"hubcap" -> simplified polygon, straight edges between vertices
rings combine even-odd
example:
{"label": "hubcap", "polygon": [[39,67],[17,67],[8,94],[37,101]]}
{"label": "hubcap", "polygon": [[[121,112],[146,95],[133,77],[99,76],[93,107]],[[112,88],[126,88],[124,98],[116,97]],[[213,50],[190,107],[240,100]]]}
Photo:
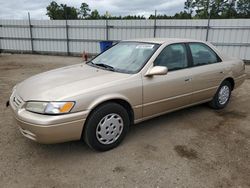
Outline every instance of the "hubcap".
{"label": "hubcap", "polygon": [[112,113],[111,113],[102,118],[98,124],[97,128],[96,129],[96,136],[99,142],[106,145],[114,143],[120,136],[123,130],[123,126],[124,126],[122,118],[118,114]]}
{"label": "hubcap", "polygon": [[222,86],[219,92],[219,97],[218,95],[219,102],[222,106],[223,105],[228,101],[230,93],[230,90],[228,86],[224,85],[225,86]]}

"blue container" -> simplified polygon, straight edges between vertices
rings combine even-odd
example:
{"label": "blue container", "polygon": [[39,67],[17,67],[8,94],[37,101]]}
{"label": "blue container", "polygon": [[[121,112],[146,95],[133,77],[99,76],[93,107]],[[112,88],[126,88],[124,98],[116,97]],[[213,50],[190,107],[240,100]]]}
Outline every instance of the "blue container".
{"label": "blue container", "polygon": [[112,46],[113,42],[114,41],[102,41],[101,40],[100,45],[101,52],[103,52]]}

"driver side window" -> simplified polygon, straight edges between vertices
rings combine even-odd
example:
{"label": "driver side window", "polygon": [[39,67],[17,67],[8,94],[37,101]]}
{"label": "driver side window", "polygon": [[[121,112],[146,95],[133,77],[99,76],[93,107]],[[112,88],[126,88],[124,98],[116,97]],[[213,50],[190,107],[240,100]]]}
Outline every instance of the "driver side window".
{"label": "driver side window", "polygon": [[184,44],[172,44],[164,48],[156,59],[154,63],[155,66],[165,66],[167,67],[169,71],[174,70],[182,69],[188,67],[188,61],[187,57],[186,48]]}

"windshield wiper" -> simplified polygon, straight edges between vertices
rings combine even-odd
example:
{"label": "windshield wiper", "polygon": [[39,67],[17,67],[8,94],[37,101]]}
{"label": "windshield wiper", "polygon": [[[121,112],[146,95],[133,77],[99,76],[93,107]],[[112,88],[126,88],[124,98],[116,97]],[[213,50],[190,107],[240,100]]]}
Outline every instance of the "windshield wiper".
{"label": "windshield wiper", "polygon": [[95,64],[95,65],[106,68],[107,69],[114,71],[114,67],[111,66],[106,64],[100,63],[99,63]]}
{"label": "windshield wiper", "polygon": [[105,68],[106,69],[111,71],[115,71],[115,68],[109,65],[101,63],[93,63],[92,61],[88,62],[92,65]]}

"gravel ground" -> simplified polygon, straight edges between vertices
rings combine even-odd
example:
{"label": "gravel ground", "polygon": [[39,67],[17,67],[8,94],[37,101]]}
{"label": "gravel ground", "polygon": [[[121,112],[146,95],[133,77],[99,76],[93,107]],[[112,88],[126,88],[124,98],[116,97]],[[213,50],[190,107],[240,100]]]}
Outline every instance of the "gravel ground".
{"label": "gravel ground", "polygon": [[[250,187],[250,89],[250,83],[249,76],[242,86],[233,92],[231,101],[225,110],[215,111],[204,105],[200,105],[156,118],[131,127],[129,134],[121,145],[114,150],[102,153],[90,150],[84,143],[80,141],[51,145],[38,144],[23,137],[14,123],[10,109],[5,107],[5,103],[8,99],[12,87],[17,83],[37,73],[63,66],[82,62],[81,58],[56,56],[28,55],[6,55],[0,55],[0,159],[0,187],[83,187],[190,187],[205,188],[224,187],[237,187],[241,188]],[[250,73],[250,66],[247,66],[247,72]]]}

